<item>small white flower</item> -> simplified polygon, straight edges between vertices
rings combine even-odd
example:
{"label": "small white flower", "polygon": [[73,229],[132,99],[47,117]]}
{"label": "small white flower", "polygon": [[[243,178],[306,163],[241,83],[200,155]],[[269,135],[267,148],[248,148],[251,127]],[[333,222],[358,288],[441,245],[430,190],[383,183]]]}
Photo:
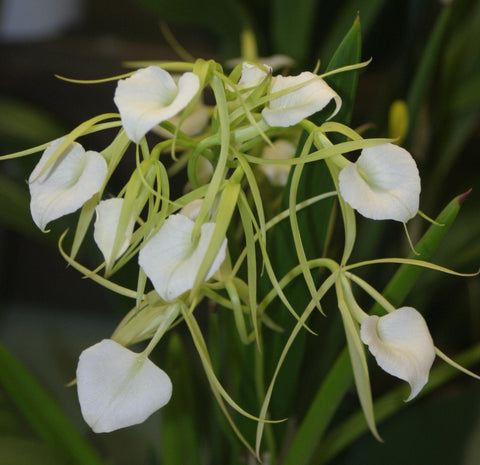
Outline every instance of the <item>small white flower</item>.
{"label": "small white flower", "polygon": [[310,72],[303,72],[296,76],[277,76],[272,79],[270,93],[274,93],[285,90],[303,83],[307,83],[297,89],[291,91],[271,100],[268,105],[262,111],[262,116],[269,125],[273,127],[287,127],[295,125],[304,119],[323,109],[332,99],[335,101],[336,107],[330,118],[334,116],[339,110],[341,106],[341,99],[335,91],[322,79]]}
{"label": "small white flower", "polygon": [[115,262],[127,249],[131,239],[135,222],[135,218],[131,218],[126,228],[123,240],[117,252],[115,257],[112,257],[114,243],[116,234],[119,224],[121,212],[124,202],[124,198],[113,198],[107,200],[101,201],[97,206],[95,210],[96,214],[96,220],[94,226],[94,240],[101,251],[107,264]]}
{"label": "small white flower", "polygon": [[[156,291],[163,300],[169,302],[193,287],[197,274],[210,243],[215,227],[215,223],[204,223],[200,229],[200,236],[197,243],[192,242],[192,234],[195,222],[182,214],[176,214],[168,217],[155,235],[151,237],[139,253],[139,263],[153,284]],[[225,259],[227,240],[224,239],[204,280],[210,279],[218,269]]]}
{"label": "small white flower", "polygon": [[[252,88],[257,86],[267,77],[268,73],[263,69],[259,66],[245,62],[242,65],[242,71],[241,76],[238,82],[238,88]],[[271,73],[271,68],[265,64],[262,68],[267,68],[268,72]]]}
{"label": "small white flower", "polygon": [[127,135],[133,142],[138,143],[147,132],[162,122],[173,117],[187,106],[199,90],[200,82],[198,76],[191,72],[184,73],[178,80],[178,87],[170,74],[157,66],[150,66],[136,72],[127,79],[119,81],[115,92],[114,101],[119,110],[123,126]]}
{"label": "small white flower", "polygon": [[421,390],[428,380],[429,372],[435,357],[434,345],[429,330],[423,317],[418,311],[410,307],[403,307],[381,317],[374,315],[368,317],[361,323],[360,339],[369,347],[370,352],[374,355],[379,366],[388,373],[408,382],[412,389],[407,401],[413,399]]}
{"label": "small white flower", "polygon": [[29,186],[31,197],[30,207],[33,220],[43,232],[48,223],[63,216],[74,212],[82,207],[84,203],[101,190],[103,184],[107,174],[107,163],[100,153],[92,151],[85,152],[84,148],[78,143],[74,142],[67,147],[56,160],[40,175],[43,169],[64,139],[60,138],[52,142],[45,151],[29,178]]}
{"label": "small white flower", "polygon": [[[294,157],[296,152],[296,146],[286,139],[278,139],[273,142],[273,146],[266,145],[261,158],[270,159],[288,159]],[[291,167],[291,165],[270,164],[272,165],[264,164],[260,164],[259,167],[265,174],[273,186],[285,186],[287,182]]]}
{"label": "small white flower", "polygon": [[384,144],[363,149],[360,156],[356,162],[349,165],[340,172],[339,179],[340,194],[349,205],[365,217],[378,220],[391,219],[405,223],[417,213],[419,206],[419,197],[421,189],[419,173],[415,162],[408,151],[398,146],[391,144]]}
{"label": "small white flower", "polygon": [[143,422],[154,412],[168,403],[172,393],[172,384],[167,374],[155,365],[143,354],[134,353],[112,340],[106,339],[83,351],[80,356],[76,374],[79,400],[83,417],[92,430],[97,433],[109,432]]}

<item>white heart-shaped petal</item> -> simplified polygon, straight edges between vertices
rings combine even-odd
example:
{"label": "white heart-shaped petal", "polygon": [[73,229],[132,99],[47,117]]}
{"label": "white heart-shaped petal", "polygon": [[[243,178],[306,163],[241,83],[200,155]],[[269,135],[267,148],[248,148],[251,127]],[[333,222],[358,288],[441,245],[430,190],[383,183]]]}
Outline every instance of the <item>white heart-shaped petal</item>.
{"label": "white heart-shaped petal", "polygon": [[147,132],[160,123],[171,118],[185,108],[199,90],[200,82],[198,76],[191,72],[184,73],[180,78],[177,85],[170,74],[157,66],[150,66],[136,72],[128,78],[119,81],[115,92],[114,101],[119,110],[123,126],[127,135],[133,142],[138,143]]}
{"label": "white heart-shaped petal", "polygon": [[362,322],[360,334],[362,340],[369,348],[370,352],[374,355],[379,366],[388,373],[408,382],[412,389],[407,401],[413,399],[421,390],[428,380],[429,372],[435,357],[434,345],[429,330],[423,317],[418,311],[410,307],[403,307],[381,317],[374,315],[368,317]]}
{"label": "white heart-shaped petal", "polygon": [[83,417],[92,430],[97,433],[109,432],[143,422],[154,412],[168,403],[172,393],[172,385],[169,376],[142,354],[136,354],[110,339],[106,339],[81,352],[77,369],[77,384],[79,400]]}
{"label": "white heart-shaped petal", "polygon": [[113,248],[116,234],[119,224],[122,207],[124,202],[124,198],[113,198],[99,202],[95,210],[96,214],[96,220],[94,226],[94,240],[101,251],[107,264],[112,263],[120,257],[127,249],[131,239],[135,222],[135,218],[131,218],[126,228],[123,241],[114,258],[112,256]]}
{"label": "white heart-shaped petal", "polygon": [[270,93],[278,92],[303,83],[307,83],[299,88],[286,93],[279,97],[272,99],[269,103],[262,111],[262,116],[269,125],[273,127],[287,127],[292,126],[304,119],[323,109],[332,99],[335,101],[336,107],[333,113],[330,117],[333,117],[339,110],[341,106],[341,99],[335,91],[322,79],[310,72],[303,72],[296,76],[277,76],[272,79]]}
{"label": "white heart-shaped petal", "polygon": [[[294,158],[296,151],[296,146],[289,141],[284,139],[277,139],[272,146],[266,145],[261,158],[270,159],[285,159]],[[287,182],[291,167],[291,165],[267,164],[260,164],[259,167],[265,174],[271,183],[276,186],[285,186]]]}
{"label": "white heart-shaped petal", "polygon": [[349,165],[342,170],[339,175],[339,186],[341,195],[347,203],[365,217],[378,220],[391,219],[405,223],[417,213],[419,206],[419,197],[421,189],[419,172],[415,162],[409,152],[398,146],[391,144],[384,144],[363,149],[360,156],[356,162]]}
{"label": "white heart-shaped petal", "polygon": [[107,174],[107,163],[100,153],[92,151],[85,152],[84,148],[78,143],[74,142],[65,149],[57,159],[39,176],[45,166],[57,148],[62,143],[63,137],[52,142],[45,151],[29,178],[29,186],[31,197],[30,207],[33,220],[43,232],[47,224],[51,221],[78,210],[88,200],[101,189]]}
{"label": "white heart-shaped petal", "polygon": [[[179,213],[168,217],[155,235],[151,237],[139,253],[139,263],[153,284],[155,289],[162,299],[168,302],[173,300],[188,290],[192,288],[197,274],[211,240],[215,226],[215,223],[204,223],[200,229],[200,237],[197,244],[191,242],[194,221]],[[204,280],[210,279],[218,269],[225,259],[227,240],[224,239]]]}

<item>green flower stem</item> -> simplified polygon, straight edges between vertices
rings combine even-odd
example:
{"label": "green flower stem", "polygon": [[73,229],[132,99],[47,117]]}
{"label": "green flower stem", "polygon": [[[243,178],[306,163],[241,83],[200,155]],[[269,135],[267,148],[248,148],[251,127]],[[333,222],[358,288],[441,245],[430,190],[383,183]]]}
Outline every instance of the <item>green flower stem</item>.
{"label": "green flower stem", "polygon": [[50,396],[24,366],[0,343],[0,383],[33,429],[43,441],[61,453],[66,459],[66,463],[82,465],[100,465],[105,464],[94,450],[60,409]]}
{"label": "green flower stem", "polygon": [[[312,463],[312,459],[323,436],[344,395],[349,388],[353,379],[348,349],[344,348],[318,390],[303,421],[300,426],[285,459],[281,464],[286,465],[306,465]],[[445,226],[430,226],[415,248],[421,255],[412,257],[426,260],[430,258],[451,226],[459,211],[464,195],[455,198],[444,208],[435,221]],[[385,290],[384,295],[388,300],[397,305],[401,303],[415,283],[421,268],[403,264],[394,276]],[[378,304],[373,307],[372,313],[381,312],[381,308]]]}

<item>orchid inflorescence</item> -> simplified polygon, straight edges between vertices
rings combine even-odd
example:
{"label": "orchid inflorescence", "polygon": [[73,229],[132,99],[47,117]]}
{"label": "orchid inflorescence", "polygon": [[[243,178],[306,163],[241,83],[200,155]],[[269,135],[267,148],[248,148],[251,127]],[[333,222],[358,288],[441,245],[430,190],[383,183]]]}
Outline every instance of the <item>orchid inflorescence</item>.
{"label": "orchid inflorescence", "polygon": [[[383,370],[411,384],[409,400],[416,397],[426,383],[436,352],[428,327],[420,312],[410,307],[395,308],[372,287],[352,272],[358,265],[348,263],[355,243],[355,211],[367,218],[407,223],[419,210],[420,176],[412,155],[388,139],[366,139],[347,126],[331,121],[342,105],[341,98],[320,75],[307,71],[295,76],[274,75],[268,65],[243,61],[228,75],[217,62],[199,60],[194,63],[164,63],[140,69],[118,81],[114,101],[120,114],[105,114],[89,120],[64,137],[27,152],[45,151],[29,178],[32,219],[43,232],[51,221],[81,209],[70,254],[63,251],[63,235],[59,247],[68,263],[96,282],[135,301],[132,311],[127,314],[112,336],[85,350],[80,357],[77,372],[78,395],[84,419],[95,432],[107,432],[139,423],[169,401],[173,385],[168,375],[149,360],[148,356],[171,326],[183,320],[191,333],[217,401],[258,422],[257,453],[268,414],[268,405],[281,362],[277,367],[258,416],[244,411],[224,389],[214,373],[195,311],[203,297],[216,302],[233,313],[240,337],[245,344],[259,343],[262,330],[274,330],[268,310],[277,297],[297,321],[281,360],[328,290],[334,287],[347,338],[358,393],[369,427],[376,436],[365,344]],[[344,223],[345,241],[340,262],[325,257],[307,261],[296,216],[298,210],[330,197],[337,197]],[[290,219],[299,265],[281,279],[277,278],[267,252],[268,231],[283,219]],[[326,163],[336,189],[298,204],[295,195],[303,168],[310,163]],[[95,214],[93,237],[105,260],[96,270],[89,270],[75,260]],[[136,164],[127,184],[117,193],[108,191],[109,182],[131,143],[136,149]],[[282,290],[297,275],[302,275],[312,296],[306,309],[294,309]],[[90,133],[118,127],[118,132],[112,143],[101,152],[86,151],[76,140]],[[276,214],[262,199],[264,190],[275,190],[277,185],[290,190],[289,210]],[[138,289],[127,289],[112,281],[114,274],[129,261],[138,261]],[[385,315],[369,315],[360,308],[352,289],[353,282],[384,307]],[[186,193],[178,198],[170,198],[169,174],[185,168],[189,182]],[[258,304],[257,300],[258,263],[262,262],[273,291]],[[237,222],[235,240],[240,240],[244,251],[234,256],[226,236],[233,222]],[[330,110],[327,120],[318,125],[306,119],[322,110]],[[322,283],[316,283],[311,269],[324,268],[330,273]],[[210,87],[216,103],[212,108],[203,103],[203,91]],[[127,346],[146,340],[150,341],[141,353],[132,352]],[[332,143],[330,133],[342,134],[344,142]],[[151,147],[152,133],[160,134],[165,138]],[[174,164],[167,170],[162,159],[171,155]],[[336,72],[348,72],[366,65],[362,63]],[[348,156],[356,151],[362,151],[354,163]],[[411,262],[418,266],[436,267],[419,260]],[[302,130],[306,136],[301,146],[299,140]],[[169,71],[181,71],[181,76],[172,76]]]}

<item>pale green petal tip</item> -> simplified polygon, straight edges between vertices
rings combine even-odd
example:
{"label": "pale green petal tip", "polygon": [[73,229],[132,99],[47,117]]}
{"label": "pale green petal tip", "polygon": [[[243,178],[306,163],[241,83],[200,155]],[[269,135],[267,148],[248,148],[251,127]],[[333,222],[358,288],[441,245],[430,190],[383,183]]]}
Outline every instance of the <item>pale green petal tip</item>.
{"label": "pale green petal tip", "polygon": [[411,387],[411,394],[406,400],[410,400],[417,396],[428,380],[430,370],[435,357],[435,351],[432,339],[424,318],[418,311],[410,307],[403,307],[381,317],[374,315],[368,317],[362,322],[360,335],[363,342],[368,346],[370,351],[375,357],[378,364],[384,371],[409,383]]}
{"label": "pale green petal tip", "polygon": [[83,351],[80,356],[76,374],[79,400],[83,417],[95,433],[105,433],[137,424],[142,423],[153,413],[168,403],[172,393],[172,384],[168,375],[142,354],[134,353],[112,340],[106,339]]}

